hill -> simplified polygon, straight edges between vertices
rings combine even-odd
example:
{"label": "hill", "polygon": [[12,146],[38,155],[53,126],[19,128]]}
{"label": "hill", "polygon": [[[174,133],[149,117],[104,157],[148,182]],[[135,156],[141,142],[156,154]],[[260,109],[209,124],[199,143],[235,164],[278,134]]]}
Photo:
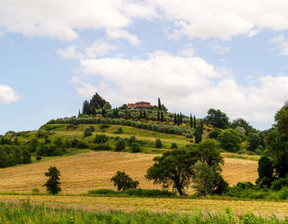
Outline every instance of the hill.
{"label": "hill", "polygon": [[[33,188],[38,188],[44,194],[45,190],[42,186],[45,182],[46,178],[44,174],[50,166],[56,166],[61,172],[62,193],[87,193],[88,190],[105,188],[110,189],[114,189],[113,185],[110,181],[110,178],[119,170],[124,171],[132,177],[140,182],[140,187],[150,189],[160,188],[160,186],[155,185],[144,178],[147,169],[152,165],[154,154],[145,154],[139,153],[135,154],[123,152],[113,152],[104,151],[100,152],[90,152],[68,157],[22,166],[13,167],[2,169],[0,171],[0,192],[6,191],[25,192],[31,192]],[[255,182],[258,175],[257,170],[257,162],[255,161],[229,158],[225,158],[225,164],[223,168],[223,173],[224,177],[229,183],[233,185],[240,181],[248,181]],[[191,192],[191,188],[188,193]]]}

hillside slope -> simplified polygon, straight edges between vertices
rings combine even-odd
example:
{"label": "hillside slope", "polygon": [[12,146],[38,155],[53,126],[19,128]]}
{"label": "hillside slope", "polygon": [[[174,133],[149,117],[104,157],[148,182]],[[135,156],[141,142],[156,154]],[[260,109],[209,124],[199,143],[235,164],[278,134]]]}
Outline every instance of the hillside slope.
{"label": "hillside slope", "polygon": [[[31,192],[33,188],[38,188],[42,192],[46,191],[42,186],[46,180],[44,174],[50,166],[55,166],[59,169],[61,173],[62,193],[87,193],[88,190],[104,188],[114,189],[113,185],[110,181],[110,178],[119,170],[124,171],[134,179],[138,180],[140,183],[139,187],[148,189],[161,188],[159,185],[155,185],[144,178],[146,171],[153,163],[152,159],[156,156],[152,154],[145,154],[139,153],[135,154],[123,152],[116,152],[103,151],[99,152],[95,152],[83,153],[78,155],[27,165],[0,169],[0,192],[14,191],[17,192]],[[233,185],[240,181],[248,181],[255,182],[258,175],[257,170],[257,162],[255,161],[229,158],[225,158],[225,163],[223,170],[224,179]],[[192,192],[190,188],[188,192]]]}

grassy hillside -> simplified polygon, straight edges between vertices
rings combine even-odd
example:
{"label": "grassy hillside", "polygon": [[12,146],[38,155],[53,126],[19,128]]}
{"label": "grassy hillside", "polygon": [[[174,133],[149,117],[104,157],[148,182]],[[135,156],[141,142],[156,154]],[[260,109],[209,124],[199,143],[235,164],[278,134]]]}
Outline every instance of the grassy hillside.
{"label": "grassy hillside", "polygon": [[[103,188],[114,189],[113,185],[110,181],[110,178],[119,170],[124,171],[134,179],[138,180],[140,183],[139,187],[150,189],[160,188],[160,186],[148,181],[144,178],[147,169],[152,165],[155,154],[151,154],[116,152],[100,151],[102,152],[95,152],[83,153],[78,155],[56,159],[53,160],[20,166],[0,169],[0,192],[8,191],[23,192],[31,192],[33,188],[38,188],[44,194],[45,190],[42,186],[45,182],[46,178],[44,174],[50,166],[56,166],[61,172],[62,193],[70,193],[74,194],[82,193],[86,193],[90,190]],[[237,159],[229,158],[225,158],[225,163],[223,170],[224,179],[233,185],[240,181],[246,181],[255,182],[257,175],[257,162],[255,161]],[[187,193],[193,193],[190,188]]]}

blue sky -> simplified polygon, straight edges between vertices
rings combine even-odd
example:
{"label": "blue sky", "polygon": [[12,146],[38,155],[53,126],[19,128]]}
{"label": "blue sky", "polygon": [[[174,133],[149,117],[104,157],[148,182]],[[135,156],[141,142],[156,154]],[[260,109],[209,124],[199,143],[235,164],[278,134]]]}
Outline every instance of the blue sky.
{"label": "blue sky", "polygon": [[205,117],[209,108],[219,109],[227,114],[231,120],[241,117],[259,129],[269,128],[273,124],[275,112],[288,100],[288,3],[283,0],[270,1],[222,0],[209,1],[205,0],[109,0],[105,1],[87,0],[78,1],[34,0],[16,0],[12,1],[0,0],[0,135],[10,130],[18,131],[35,130],[51,119],[77,115],[84,99],[89,99],[96,91],[115,107],[127,103],[143,100],[156,104],[158,96],[171,112],[192,113],[199,117]]}

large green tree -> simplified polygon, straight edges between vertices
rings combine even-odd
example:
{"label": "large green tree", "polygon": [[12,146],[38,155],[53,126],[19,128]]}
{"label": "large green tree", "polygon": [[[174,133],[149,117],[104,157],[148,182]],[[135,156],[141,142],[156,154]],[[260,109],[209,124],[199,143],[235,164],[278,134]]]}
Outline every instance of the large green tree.
{"label": "large green tree", "polygon": [[[213,178],[213,188],[211,191],[207,188],[207,192],[216,192],[220,183],[223,179],[220,174],[221,168],[221,164],[223,164],[223,158],[220,154],[219,145],[216,140],[208,139],[202,142],[198,145],[195,145],[190,148],[186,149],[182,148],[177,148],[167,152],[163,153],[163,155],[159,157],[155,157],[153,166],[147,170],[146,178],[149,180],[154,180],[154,184],[162,184],[163,188],[167,188],[171,186],[175,190],[181,195],[185,194],[185,189],[190,185],[193,180],[193,175],[197,172],[199,173],[197,169],[196,162],[205,163],[210,167],[209,172],[212,170],[216,175],[212,175],[218,177],[214,180]],[[204,186],[212,186],[208,184]]]}
{"label": "large green tree", "polygon": [[229,119],[226,114],[220,111],[221,110],[209,109],[207,113],[208,114],[204,119],[204,123],[212,125],[215,127],[223,129],[226,129],[228,127],[229,123]]}
{"label": "large green tree", "polygon": [[106,100],[104,100],[101,96],[100,97],[98,93],[95,93],[92,97],[90,101],[90,107],[95,106],[95,108],[104,108],[102,107],[106,104]]}
{"label": "large green tree", "polygon": [[173,189],[179,191],[177,192],[181,195],[185,194],[185,189],[190,185],[193,171],[192,165],[194,164],[196,160],[195,156],[192,156],[188,150],[181,148],[177,148],[170,151],[164,152],[162,156],[155,157],[153,160],[154,162],[153,166],[147,170],[146,178],[149,180],[153,180],[155,184],[162,184],[162,188],[169,188],[171,185]]}
{"label": "large green tree", "polygon": [[240,149],[240,145],[241,141],[240,134],[236,131],[233,129],[227,129],[220,133],[217,140],[220,142],[220,147],[227,151],[231,152],[235,152],[239,150]]}
{"label": "large green tree", "polygon": [[275,123],[275,128],[270,132],[266,138],[266,143],[269,154],[270,155],[273,162],[276,172],[277,177],[280,178],[285,178],[288,173],[288,102],[286,102],[282,108],[276,113],[275,117],[276,125]]}

